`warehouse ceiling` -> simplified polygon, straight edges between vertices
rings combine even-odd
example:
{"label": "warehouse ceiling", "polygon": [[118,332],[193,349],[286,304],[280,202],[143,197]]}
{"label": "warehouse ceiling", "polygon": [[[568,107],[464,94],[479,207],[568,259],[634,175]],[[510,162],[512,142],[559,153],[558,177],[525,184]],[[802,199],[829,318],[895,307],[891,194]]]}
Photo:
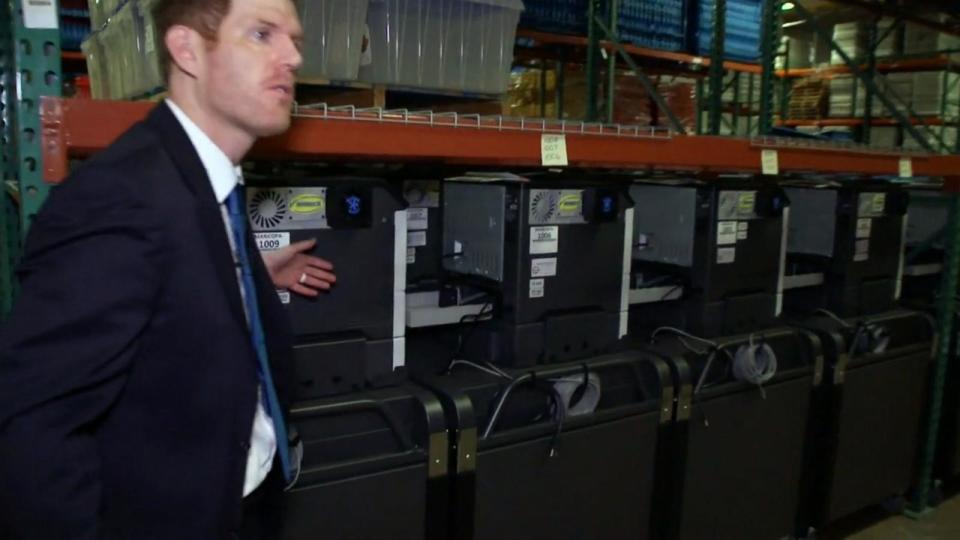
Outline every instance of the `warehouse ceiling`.
{"label": "warehouse ceiling", "polygon": [[[936,23],[942,24],[960,34],[960,3],[956,0],[925,0],[921,1],[913,0],[888,1],[852,0],[794,0],[810,12],[814,13],[820,22],[827,25],[858,20],[863,20],[868,8],[873,7],[872,11],[879,12],[894,13],[898,11]],[[795,10],[784,12],[784,22],[788,23],[803,20],[803,17]]]}

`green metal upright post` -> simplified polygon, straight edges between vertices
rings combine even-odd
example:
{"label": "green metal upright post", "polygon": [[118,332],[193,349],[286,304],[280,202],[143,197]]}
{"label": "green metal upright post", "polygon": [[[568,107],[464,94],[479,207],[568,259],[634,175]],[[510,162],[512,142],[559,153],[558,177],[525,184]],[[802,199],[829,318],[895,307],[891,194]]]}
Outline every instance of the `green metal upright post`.
{"label": "green metal upright post", "polygon": [[[747,135],[750,136],[753,132],[753,126],[754,108],[754,98],[755,76],[753,72],[748,74],[747,107]],[[772,102],[772,96],[771,98],[771,104]]]}
{"label": "green metal upright post", "polygon": [[780,78],[780,96],[779,105],[781,122],[789,119],[789,99],[792,88],[793,80],[789,75],[790,69],[790,43],[788,40],[784,54],[784,77]]}
{"label": "green metal upright post", "polygon": [[734,135],[739,135],[740,100],[740,88],[741,74],[739,71],[733,72],[732,81],[733,100],[732,101],[732,121],[731,123]]}
{"label": "green metal upright post", "polygon": [[705,85],[703,77],[697,77],[696,82],[696,93],[695,100],[696,108],[695,129],[697,135],[703,135],[704,133],[703,116],[705,96]]}
{"label": "green metal upright post", "polygon": [[[606,111],[605,117],[608,123],[613,123],[615,110],[616,86],[616,75],[617,55],[612,52],[608,57],[606,99],[605,107]],[[609,12],[609,30],[611,34],[607,36],[610,41],[619,41],[618,26],[620,0],[608,0]]]}
{"label": "green metal upright post", "polygon": [[563,120],[564,116],[565,90],[566,76],[566,49],[560,46],[558,53],[558,59],[556,63],[556,80],[555,91],[556,111],[557,119]]}
{"label": "green metal upright post", "polygon": [[[51,186],[43,181],[40,138],[41,132],[39,109],[41,96],[61,96],[61,57],[60,36],[58,28],[34,29],[25,27],[18,1],[10,0],[15,3],[11,10],[14,16],[14,30],[17,83],[18,90],[16,113],[16,133],[19,164],[18,168],[21,202],[20,209],[22,234],[26,233],[34,216],[45,200]],[[58,10],[58,3],[53,1],[53,9]]]}
{"label": "green metal upright post", "polygon": [[597,65],[597,58],[599,54],[600,46],[600,33],[597,28],[596,19],[600,0],[588,0],[588,40],[586,64],[586,81],[587,101],[586,120],[592,122],[596,120],[598,111],[597,104],[597,89],[599,79]]}
{"label": "green metal upright post", "polygon": [[[941,87],[940,114],[939,117],[942,121],[940,128],[940,132],[941,150],[945,153],[959,151],[946,145],[947,139],[947,133],[949,129],[954,129],[949,120],[955,120],[948,118],[948,105],[950,93],[953,88],[950,82],[953,71],[953,55],[947,55],[948,60],[948,64],[943,74],[943,79]],[[958,136],[955,145],[960,145],[960,136]]]}
{"label": "green metal upright post", "polygon": [[12,97],[15,90],[14,76],[13,23],[11,16],[9,3],[4,2],[0,7],[0,82],[0,122],[2,122],[2,135],[0,135],[0,158],[2,158],[2,170],[0,190],[0,321],[12,310],[13,300],[16,292],[14,274],[20,248],[19,216],[17,207],[11,195],[7,193],[6,181],[16,178],[16,169],[17,159],[13,129],[14,119],[13,115],[14,103]]}
{"label": "green metal upright post", "polygon": [[920,471],[910,513],[915,516],[923,513],[928,507],[928,499],[931,486],[943,399],[946,373],[952,342],[954,338],[954,327],[958,273],[960,269],[960,194],[950,194],[949,222],[944,241],[946,252],[940,293],[937,306],[938,333],[935,370],[931,392],[926,437],[923,442]]}
{"label": "green metal upright post", "polygon": [[539,63],[540,68],[539,79],[539,101],[540,117],[545,119],[547,106],[546,100],[547,94],[548,70],[548,65],[546,59],[542,59]]}
{"label": "green metal upright post", "polygon": [[[873,18],[868,26],[867,33],[866,68],[864,72],[865,77],[875,81],[877,76],[876,61],[876,50],[879,45],[879,36],[877,26],[877,19]],[[874,96],[870,85],[865,85],[865,97],[864,104],[863,123],[861,135],[861,142],[865,144],[870,144],[873,119],[873,102]],[[853,84],[857,84],[855,79]]]}
{"label": "green metal upright post", "polygon": [[[13,275],[13,268],[20,249],[19,239],[26,234],[33,218],[44,202],[50,187],[43,181],[40,140],[41,132],[39,109],[41,95],[61,96],[61,52],[58,25],[58,2],[26,4],[26,0],[7,0],[1,22],[6,33],[0,40],[4,43],[2,52],[3,70],[3,154],[8,166],[4,167],[5,176],[16,186],[13,190],[19,199],[19,210],[15,210],[4,188],[0,219],[4,226],[0,228],[0,250],[0,307],[5,315],[11,307],[16,286]],[[24,11],[40,17],[28,17],[34,27],[27,28]]]}
{"label": "green metal upright post", "polygon": [[772,132],[774,115],[774,85],[776,53],[779,48],[780,38],[782,0],[764,0],[763,7],[761,37],[761,55],[760,59],[762,71],[761,76],[760,107],[759,132],[761,136]]}
{"label": "green metal upright post", "polygon": [[714,26],[711,54],[710,77],[710,91],[708,115],[709,121],[709,132],[713,135],[719,135],[721,130],[721,124],[723,104],[722,100],[723,94],[725,49],[726,25],[726,0],[714,0],[713,22]]}

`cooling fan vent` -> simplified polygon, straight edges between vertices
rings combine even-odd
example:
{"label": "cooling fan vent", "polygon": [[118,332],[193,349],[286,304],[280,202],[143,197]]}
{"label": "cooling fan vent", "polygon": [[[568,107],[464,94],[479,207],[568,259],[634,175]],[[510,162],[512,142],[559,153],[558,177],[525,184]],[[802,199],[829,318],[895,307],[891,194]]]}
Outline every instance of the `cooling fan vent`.
{"label": "cooling fan vent", "polygon": [[544,223],[548,222],[555,216],[557,209],[556,193],[548,191],[540,191],[535,193],[531,202],[531,221],[535,223]]}
{"label": "cooling fan vent", "polygon": [[254,195],[249,204],[250,217],[252,222],[258,227],[262,229],[270,229],[275,228],[281,224],[287,216],[288,210],[286,199],[279,193],[275,191],[259,191]]}

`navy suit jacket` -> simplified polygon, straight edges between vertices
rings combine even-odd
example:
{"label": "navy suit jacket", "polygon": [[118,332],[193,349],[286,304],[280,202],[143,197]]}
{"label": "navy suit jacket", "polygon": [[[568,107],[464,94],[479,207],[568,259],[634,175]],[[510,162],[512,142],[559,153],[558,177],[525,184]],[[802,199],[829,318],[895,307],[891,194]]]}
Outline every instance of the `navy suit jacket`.
{"label": "navy suit jacket", "polygon": [[[161,105],[55,189],[32,225],[19,272],[21,290],[11,317],[0,333],[0,537],[7,539],[83,539],[180,540],[233,538],[240,524],[243,481],[257,397],[256,363],[222,215],[197,152],[167,105]],[[254,255],[254,275],[272,369],[284,407],[290,375],[289,323],[260,258]],[[247,248],[257,253],[251,235]]]}

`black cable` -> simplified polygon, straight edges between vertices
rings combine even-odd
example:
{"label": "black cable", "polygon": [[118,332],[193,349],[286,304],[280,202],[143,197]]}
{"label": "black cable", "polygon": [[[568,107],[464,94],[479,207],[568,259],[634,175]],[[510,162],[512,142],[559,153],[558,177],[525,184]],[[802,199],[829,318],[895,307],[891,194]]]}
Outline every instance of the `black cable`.
{"label": "black cable", "polygon": [[531,372],[513,379],[505,388],[498,399],[493,411],[481,436],[481,440],[486,440],[489,436],[498,420],[506,400],[516,387],[523,382],[534,379],[534,374]]}
{"label": "black cable", "polygon": [[586,363],[581,364],[583,378],[583,382],[575,388],[570,397],[570,401],[568,405],[564,406],[572,409],[582,400],[589,388],[589,376],[590,372],[589,367]]}
{"label": "black cable", "polygon": [[555,412],[555,429],[550,444],[549,457],[557,457],[563,425],[566,419],[566,410],[561,396],[555,385],[548,385],[549,393],[554,402]]}
{"label": "black cable", "polygon": [[481,440],[488,439],[496,425],[507,399],[520,384],[528,382],[534,387],[545,391],[553,403],[555,426],[550,445],[549,456],[553,458],[557,455],[564,422],[566,418],[566,412],[562,397],[554,385],[540,386],[535,372],[530,372],[512,380],[502,392],[482,434]]}
{"label": "black cable", "polygon": [[[467,342],[476,329],[476,325],[470,327],[469,332],[464,335],[464,326],[471,318],[475,323],[480,321],[484,317],[492,313],[493,303],[492,297],[483,306],[478,314],[468,314],[463,316],[458,323],[458,346],[451,360],[455,360],[462,356]],[[490,307],[490,311],[486,310]]]}

